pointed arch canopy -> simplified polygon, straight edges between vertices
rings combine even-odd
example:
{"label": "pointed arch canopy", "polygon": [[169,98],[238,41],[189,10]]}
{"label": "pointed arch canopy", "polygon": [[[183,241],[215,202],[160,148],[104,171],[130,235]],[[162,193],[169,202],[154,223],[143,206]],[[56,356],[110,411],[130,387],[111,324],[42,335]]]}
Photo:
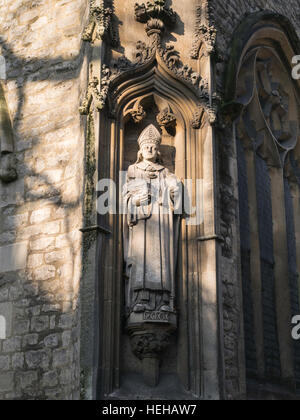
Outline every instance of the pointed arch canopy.
{"label": "pointed arch canopy", "polygon": [[165,62],[157,50],[152,58],[145,63],[133,69],[128,70],[122,73],[113,79],[109,88],[108,103],[109,113],[113,116],[117,116],[121,108],[127,105],[130,100],[137,97],[142,96],[150,92],[159,94],[177,105],[185,116],[188,121],[191,125],[199,106],[201,107],[201,103],[199,99],[199,92],[195,85],[192,84],[190,80],[186,80],[182,77],[178,76]]}

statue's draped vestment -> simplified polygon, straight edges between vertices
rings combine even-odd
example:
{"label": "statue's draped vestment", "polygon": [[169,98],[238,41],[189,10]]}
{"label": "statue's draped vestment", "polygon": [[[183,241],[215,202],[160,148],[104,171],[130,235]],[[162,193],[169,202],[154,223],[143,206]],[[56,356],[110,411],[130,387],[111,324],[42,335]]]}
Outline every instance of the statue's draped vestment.
{"label": "statue's draped vestment", "polygon": [[[171,186],[179,191],[180,180],[161,164],[142,161],[129,167],[127,175],[127,182],[125,189],[126,215],[124,225],[124,243],[126,270],[128,280],[127,291],[127,307],[130,312],[137,303],[147,303],[146,309],[153,310],[159,310],[163,307],[172,305],[175,290],[175,267],[177,258],[179,227],[180,216],[174,213],[174,200],[170,191]],[[151,193],[151,198],[140,206],[136,205],[136,198],[142,190]]]}

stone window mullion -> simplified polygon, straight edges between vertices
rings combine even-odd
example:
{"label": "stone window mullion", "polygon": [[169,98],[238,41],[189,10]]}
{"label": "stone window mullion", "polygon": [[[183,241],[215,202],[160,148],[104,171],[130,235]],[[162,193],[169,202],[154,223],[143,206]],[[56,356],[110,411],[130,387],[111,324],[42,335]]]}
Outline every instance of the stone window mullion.
{"label": "stone window mullion", "polygon": [[289,283],[288,250],[286,231],[286,216],[285,201],[284,184],[283,169],[269,165],[269,173],[271,181],[271,192],[272,202],[273,224],[274,258],[275,262],[274,270],[275,278],[275,295],[277,318],[277,326],[279,343],[282,378],[285,383],[292,385],[294,381],[294,375],[293,352],[292,340],[290,332],[291,318],[290,290]]}
{"label": "stone window mullion", "polygon": [[253,149],[247,148],[245,151],[245,155],[247,167],[248,183],[249,222],[250,226],[250,271],[254,318],[256,354],[257,362],[258,375],[260,378],[264,377],[265,370],[264,355],[264,343],[263,320],[262,291],[261,266],[260,261],[260,252],[259,231],[258,218],[257,201],[255,165],[255,155]]}

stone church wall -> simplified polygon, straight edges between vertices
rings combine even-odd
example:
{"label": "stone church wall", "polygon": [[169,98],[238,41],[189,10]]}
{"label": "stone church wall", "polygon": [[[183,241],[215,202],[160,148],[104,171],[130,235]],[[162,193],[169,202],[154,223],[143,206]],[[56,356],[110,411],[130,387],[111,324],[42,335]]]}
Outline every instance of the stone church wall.
{"label": "stone church wall", "polygon": [[79,338],[80,334],[79,291],[81,268],[81,237],[83,180],[84,126],[78,111],[78,103],[82,88],[87,84],[83,69],[85,58],[81,36],[87,5],[86,0],[24,0],[20,1],[2,0],[0,4],[0,42],[6,65],[6,80],[2,81],[14,131],[18,179],[14,182],[0,185],[0,314],[7,316],[6,340],[0,340],[0,399],[79,399]]}

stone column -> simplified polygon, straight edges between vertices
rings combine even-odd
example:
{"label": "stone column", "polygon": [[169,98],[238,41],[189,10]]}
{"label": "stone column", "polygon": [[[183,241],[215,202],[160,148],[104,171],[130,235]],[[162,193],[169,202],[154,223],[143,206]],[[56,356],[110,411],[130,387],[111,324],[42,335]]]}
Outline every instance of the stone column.
{"label": "stone column", "polygon": [[[85,225],[82,230],[83,234],[83,253],[85,266],[84,275],[84,282],[81,289],[81,306],[82,318],[81,341],[81,362],[82,370],[81,377],[82,387],[84,391],[82,398],[89,400],[96,399],[98,394],[97,383],[99,364],[99,354],[101,350],[102,337],[100,337],[99,324],[99,279],[101,275],[101,270],[99,267],[99,255],[102,251],[102,245],[106,240],[110,233],[99,222],[99,218],[97,208],[96,186],[98,181],[102,178],[104,174],[99,172],[99,159],[101,116],[93,99],[84,113],[88,114],[87,131],[87,143],[85,161],[86,169],[85,192]],[[97,87],[100,91],[102,73],[102,66],[106,51],[106,43],[100,36],[96,36],[96,32],[99,28],[95,25],[93,25],[90,14],[88,25],[83,37],[84,40],[90,43],[89,81],[96,80],[98,85]],[[93,5],[99,7],[100,15],[103,10],[103,4],[98,0]]]}
{"label": "stone column", "polygon": [[215,138],[213,129],[209,124],[203,134],[203,147],[202,151],[203,157],[203,202],[204,206],[203,213],[203,236],[200,241],[201,281],[202,303],[201,313],[202,335],[201,339],[203,348],[203,358],[202,362],[203,374],[204,398],[218,400],[220,397],[220,388],[218,368],[220,362],[219,355],[219,334],[218,327],[219,323],[218,300],[218,274],[217,259],[218,239],[216,233],[216,220],[217,214],[216,203],[215,148]]}

